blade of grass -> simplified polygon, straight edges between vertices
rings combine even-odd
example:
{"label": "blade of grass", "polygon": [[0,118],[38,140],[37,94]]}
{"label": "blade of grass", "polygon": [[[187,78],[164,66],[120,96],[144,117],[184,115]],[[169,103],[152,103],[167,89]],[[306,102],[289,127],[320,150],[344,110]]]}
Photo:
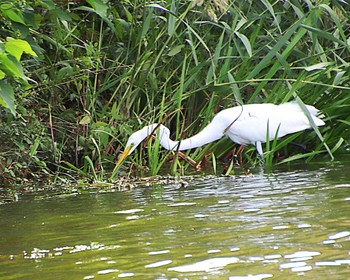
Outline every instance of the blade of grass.
{"label": "blade of grass", "polygon": [[313,151],[311,152],[302,154],[298,154],[293,156],[291,156],[285,159],[278,163],[279,164],[283,164],[294,161],[307,158],[311,156],[314,156],[318,154],[322,154],[324,152],[322,151]]}
{"label": "blade of grass", "polygon": [[[299,28],[301,25],[302,20],[299,20],[289,28],[285,34],[278,40],[274,47],[272,47],[268,54],[264,56],[264,57],[255,68],[251,71],[247,77],[247,80],[253,79],[256,76],[273,61],[273,59],[278,51],[283,47],[288,46],[288,51],[286,50],[283,52],[285,56],[289,53],[294,46],[300,39],[305,33],[306,31],[302,32]],[[293,37],[295,38],[291,41],[293,42],[294,40],[294,44],[291,46],[287,43],[292,36],[295,35],[295,31],[299,29],[296,36]],[[276,66],[273,67],[276,68]]]}
{"label": "blade of grass", "polygon": [[313,33],[331,41],[336,42],[348,48],[349,48],[349,46],[345,40],[345,42],[336,37],[328,32],[326,32],[322,30],[312,26],[306,25],[308,24],[301,24],[301,28],[302,27],[307,30],[312,32]]}
{"label": "blade of grass", "polygon": [[312,118],[310,113],[301,99],[295,93],[293,94],[297,102],[304,113],[308,118],[310,124],[313,129],[320,140],[323,144],[332,160],[334,160],[334,157],[331,150],[330,149],[324,139],[318,128],[314,122]]}

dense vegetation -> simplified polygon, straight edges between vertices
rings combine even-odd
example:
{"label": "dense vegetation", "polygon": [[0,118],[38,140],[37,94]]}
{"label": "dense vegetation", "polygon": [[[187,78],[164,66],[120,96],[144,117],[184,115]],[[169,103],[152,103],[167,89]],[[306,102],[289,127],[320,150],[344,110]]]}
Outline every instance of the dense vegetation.
{"label": "dense vegetation", "polygon": [[[30,179],[40,174],[56,174],[55,177],[76,172],[80,175],[97,179],[107,178],[106,171],[112,171],[117,156],[131,133],[148,123],[163,122],[173,131],[172,139],[180,139],[198,132],[220,109],[243,103],[280,103],[297,98],[322,110],[327,125],[321,128],[319,137],[313,132],[304,132],[277,142],[270,143],[265,147],[267,162],[271,162],[276,150],[285,156],[285,161],[301,158],[311,159],[316,155],[323,154],[322,160],[331,160],[335,151],[344,152],[349,143],[350,107],[350,6],[344,1],[290,1],[178,0],[150,1],[144,0],[30,1],[4,0],[0,5],[0,134],[0,183],[14,183],[18,179]],[[191,165],[149,141],[149,146],[128,159],[146,174],[157,174],[163,165],[173,162],[172,171],[183,172]],[[191,151],[190,156],[196,162],[212,161],[214,167],[234,146],[224,139],[216,143]],[[243,158],[247,167],[258,164],[254,149],[246,149]],[[303,154],[286,144],[292,140],[306,144],[308,151]]]}

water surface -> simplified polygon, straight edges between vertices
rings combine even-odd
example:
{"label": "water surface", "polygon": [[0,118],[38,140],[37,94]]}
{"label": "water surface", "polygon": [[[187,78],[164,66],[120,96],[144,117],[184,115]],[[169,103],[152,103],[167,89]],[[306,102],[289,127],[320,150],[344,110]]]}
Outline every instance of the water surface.
{"label": "water surface", "polygon": [[20,197],[18,202],[0,205],[0,278],[5,279],[113,279],[117,278],[144,279],[348,279],[350,272],[350,164],[334,163],[325,165],[302,167],[268,173],[262,170],[248,176],[187,178],[188,186],[183,188],[179,182],[164,185],[154,184],[139,187],[130,191],[85,194],[41,199],[31,197]]}

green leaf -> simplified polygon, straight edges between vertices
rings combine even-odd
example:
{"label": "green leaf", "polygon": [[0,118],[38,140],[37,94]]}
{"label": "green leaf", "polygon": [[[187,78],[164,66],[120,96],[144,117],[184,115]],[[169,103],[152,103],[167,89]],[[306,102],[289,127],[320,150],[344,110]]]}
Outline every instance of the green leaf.
{"label": "green leaf", "polygon": [[57,9],[53,9],[51,12],[53,15],[62,21],[72,21],[72,19],[70,15],[64,11],[58,8]]}
{"label": "green leaf", "polygon": [[274,11],[273,7],[270,3],[269,1],[265,0],[261,0],[261,1],[265,6],[272,16],[274,20],[274,22],[278,29],[280,33],[282,33],[281,29],[279,25],[278,20],[276,16],[277,13]]}
{"label": "green leaf", "polygon": [[299,33],[295,34],[295,32],[300,26],[300,21],[298,21],[293,25],[288,29],[288,30],[279,40],[271,50],[265,56],[255,67],[249,74],[247,78],[247,79],[251,79],[255,77],[257,75],[273,61],[276,54],[281,48],[289,44],[288,43],[288,42],[293,35],[297,36],[298,34]]}
{"label": "green leaf", "polygon": [[322,62],[320,63],[319,63],[305,67],[304,69],[309,72],[311,71],[318,70],[323,70],[330,66],[334,64],[334,62]]}
{"label": "green leaf", "polygon": [[85,11],[95,13],[101,17],[108,25],[115,34],[116,30],[114,23],[108,18],[108,10],[109,6],[108,6],[107,2],[100,0],[88,0],[90,1],[86,1],[92,6],[92,8],[85,6],[80,6],[74,10],[78,10]]}
{"label": "green leaf", "polygon": [[173,48],[168,52],[168,56],[174,56],[179,53],[181,52],[181,50],[186,46],[182,44],[183,45],[178,45]]}
{"label": "green leaf", "polygon": [[0,10],[4,16],[15,22],[21,23],[21,24],[25,25],[23,14],[16,8],[11,4],[3,4],[1,5],[0,6]]}
{"label": "green leaf", "polygon": [[230,87],[234,95],[236,101],[240,103],[241,104],[243,104],[242,96],[241,95],[240,90],[233,76],[229,71],[227,74],[229,82],[230,82]]}
{"label": "green leaf", "polygon": [[11,77],[20,78],[24,80],[26,80],[26,78],[23,72],[23,69],[21,65],[13,56],[5,54],[6,53],[0,53],[0,66],[1,70]]}
{"label": "green leaf", "polygon": [[63,164],[67,165],[68,168],[64,168],[69,170],[71,171],[75,171],[82,176],[88,177],[92,177],[91,176],[88,172],[85,172],[72,164],[71,163],[66,161],[62,161]]}
{"label": "green leaf", "polygon": [[309,120],[309,122],[311,126],[327,151],[332,160],[334,160],[334,156],[333,156],[332,152],[325,141],[317,126],[314,122],[312,118],[310,113],[303,102],[300,98],[301,97],[297,96],[295,93],[293,94],[298,104],[302,110]]}
{"label": "green leaf", "polygon": [[147,33],[150,28],[151,22],[153,18],[153,11],[152,9],[148,9],[147,14],[144,19],[143,21],[142,28],[140,35],[140,39],[143,39]]}
{"label": "green leaf", "polygon": [[7,42],[5,42],[5,49],[6,51],[17,59],[17,61],[20,61],[22,54],[25,53],[29,54],[35,57],[37,56],[35,52],[32,49],[28,42],[20,39],[14,39],[10,37],[7,37]]}
{"label": "green leaf", "polygon": [[162,10],[166,12],[169,12],[169,10],[158,4],[156,4],[152,3],[152,4],[147,5],[147,7],[150,7]]}
{"label": "green leaf", "polygon": [[337,30],[340,34],[344,42],[347,42],[347,37],[343,29],[343,25],[339,16],[329,5],[324,4],[320,4],[320,7],[326,10],[330,15],[337,27]]}
{"label": "green leaf", "polygon": [[51,0],[42,0],[41,3],[43,6],[44,7],[49,10],[51,10],[56,8],[56,4]]}
{"label": "green leaf", "polygon": [[93,163],[93,162],[89,156],[85,156],[84,158],[84,162],[86,162],[90,168],[93,174],[93,178],[97,179],[98,178],[96,173],[95,171],[95,167]]}
{"label": "green leaf", "polygon": [[306,158],[311,156],[315,156],[315,155],[323,153],[323,151],[313,151],[308,153],[298,154],[294,155],[287,158],[278,163],[278,164],[282,164],[290,162],[297,160]]}
{"label": "green leaf", "polygon": [[107,19],[107,15],[108,7],[107,3],[104,2],[106,1],[98,0],[87,0],[88,3],[92,6],[96,13],[102,17],[103,19]]}
{"label": "green leaf", "polygon": [[175,32],[175,27],[176,19],[174,15],[176,14],[176,2],[178,1],[172,0],[170,10],[168,21],[168,32],[169,36],[172,36]]}
{"label": "green leaf", "polygon": [[12,86],[3,81],[0,81],[0,105],[4,106],[4,107],[9,109],[14,116],[16,116],[15,103],[14,105],[15,101],[14,92]]}
{"label": "green leaf", "polygon": [[314,27],[313,26],[309,26],[305,24],[303,24],[300,26],[304,28],[309,31],[310,31],[315,34],[320,36],[331,41],[333,41],[347,47],[350,46],[346,43],[348,42],[343,42],[343,41],[337,38],[330,33]]}
{"label": "green leaf", "polygon": [[340,148],[345,140],[343,139],[345,138],[340,137],[340,138],[336,144],[332,149],[331,152],[334,153]]}
{"label": "green leaf", "polygon": [[244,45],[249,56],[250,57],[252,57],[252,48],[248,38],[243,34],[236,31],[235,34],[241,41]]}
{"label": "green leaf", "polygon": [[80,120],[79,124],[84,125],[86,125],[90,123],[91,121],[91,117],[89,116],[85,116]]}
{"label": "green leaf", "polygon": [[[124,7],[124,12],[126,17],[128,21],[129,22],[133,22],[133,18],[134,18],[132,14],[133,13],[130,13],[128,9],[126,8],[128,7]],[[121,20],[123,19],[119,19],[117,20]]]}
{"label": "green leaf", "polygon": [[30,150],[29,155],[33,157],[34,156],[36,155],[41,139],[39,137],[35,139],[33,144],[30,148]]}
{"label": "green leaf", "polygon": [[9,10],[13,8],[13,4],[9,3],[5,3],[0,5],[0,10],[3,11]]}

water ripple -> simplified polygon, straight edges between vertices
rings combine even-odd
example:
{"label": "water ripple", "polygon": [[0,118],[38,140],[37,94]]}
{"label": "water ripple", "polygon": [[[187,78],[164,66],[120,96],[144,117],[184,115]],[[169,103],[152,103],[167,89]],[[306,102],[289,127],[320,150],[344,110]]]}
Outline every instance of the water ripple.
{"label": "water ripple", "polygon": [[220,269],[230,264],[236,263],[240,260],[239,259],[235,257],[222,257],[218,258],[214,258],[208,259],[191,264],[174,267],[168,268],[169,271],[184,272],[193,272],[206,271],[206,272],[214,270]]}

